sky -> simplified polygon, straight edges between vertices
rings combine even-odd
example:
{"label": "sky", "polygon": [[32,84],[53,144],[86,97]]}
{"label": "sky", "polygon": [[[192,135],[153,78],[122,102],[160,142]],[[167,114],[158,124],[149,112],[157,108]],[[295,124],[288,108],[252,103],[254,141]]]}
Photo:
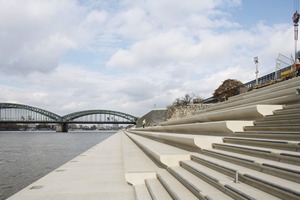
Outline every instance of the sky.
{"label": "sky", "polygon": [[295,43],[292,16],[296,8],[294,0],[150,0],[0,0],[0,102],[20,103],[44,109],[62,115],[84,110],[101,109],[118,111],[140,117],[155,108],[164,108],[188,93],[201,98],[211,97],[213,92],[225,79],[236,79],[244,83],[255,79],[255,65],[253,58],[257,56],[259,60],[259,77],[275,70],[278,56],[284,61],[279,65],[280,69],[286,66],[283,55],[289,58],[294,55]]}

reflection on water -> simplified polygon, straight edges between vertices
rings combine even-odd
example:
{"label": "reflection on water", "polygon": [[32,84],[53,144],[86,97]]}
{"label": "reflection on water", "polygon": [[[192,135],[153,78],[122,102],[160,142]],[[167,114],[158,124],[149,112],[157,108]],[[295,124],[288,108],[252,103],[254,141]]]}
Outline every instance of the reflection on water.
{"label": "reflection on water", "polygon": [[0,200],[4,200],[18,191],[52,171],[103,140],[115,133],[116,132],[95,132],[97,131],[89,132],[74,132],[64,133],[48,132],[44,131],[40,132],[35,131],[31,132],[27,131],[13,132],[8,132],[0,131]]}

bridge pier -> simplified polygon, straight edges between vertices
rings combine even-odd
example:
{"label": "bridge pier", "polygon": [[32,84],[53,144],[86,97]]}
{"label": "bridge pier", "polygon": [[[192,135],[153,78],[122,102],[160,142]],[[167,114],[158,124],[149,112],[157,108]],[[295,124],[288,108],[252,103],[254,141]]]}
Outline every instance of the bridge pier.
{"label": "bridge pier", "polygon": [[66,123],[60,123],[56,125],[56,132],[68,132],[68,124]]}

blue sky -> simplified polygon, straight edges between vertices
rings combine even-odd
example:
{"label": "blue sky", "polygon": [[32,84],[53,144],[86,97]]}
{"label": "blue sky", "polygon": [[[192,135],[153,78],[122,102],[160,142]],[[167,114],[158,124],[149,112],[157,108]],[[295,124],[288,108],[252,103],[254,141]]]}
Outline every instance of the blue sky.
{"label": "blue sky", "polygon": [[185,0],[76,0],[0,0],[0,102],[12,102],[26,104],[42,108],[62,115],[80,110],[95,109],[109,109],[140,116],[153,109],[154,105],[158,108],[163,108],[189,92],[203,98],[210,97],[214,90],[225,80],[229,78],[246,82],[255,79],[255,65],[252,58],[258,55],[260,76],[275,70],[275,61],[279,53],[289,57],[293,54],[294,48],[292,16],[294,12],[294,0]]}
{"label": "blue sky", "polygon": [[288,23],[292,23],[292,16],[295,11],[294,8],[294,0],[244,0],[238,8],[233,11],[232,15],[235,21],[239,22],[240,24],[244,24],[244,26],[254,26],[259,21],[263,21],[267,24]]}

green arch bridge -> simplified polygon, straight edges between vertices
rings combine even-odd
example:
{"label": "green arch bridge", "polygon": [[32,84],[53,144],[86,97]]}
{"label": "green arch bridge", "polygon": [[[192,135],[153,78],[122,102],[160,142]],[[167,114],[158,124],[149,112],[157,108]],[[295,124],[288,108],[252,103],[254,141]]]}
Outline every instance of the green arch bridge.
{"label": "green arch bridge", "polygon": [[68,132],[68,124],[136,124],[138,117],[133,116],[128,114],[116,111],[108,110],[88,110],[76,112],[61,116],[52,112],[39,108],[27,105],[12,103],[0,103],[0,123],[30,124],[31,123],[53,123],[57,124],[57,132]]}

